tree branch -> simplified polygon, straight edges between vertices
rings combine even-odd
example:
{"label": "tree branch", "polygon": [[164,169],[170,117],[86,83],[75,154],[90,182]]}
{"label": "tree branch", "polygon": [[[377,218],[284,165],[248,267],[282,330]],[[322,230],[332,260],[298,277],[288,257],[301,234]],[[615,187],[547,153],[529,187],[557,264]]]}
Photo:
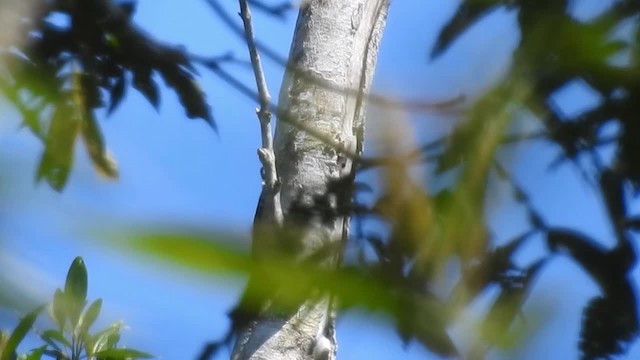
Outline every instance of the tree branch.
{"label": "tree branch", "polygon": [[260,107],[257,111],[257,115],[260,123],[262,147],[258,149],[258,154],[263,167],[263,196],[268,197],[263,199],[264,203],[267,207],[261,210],[268,212],[261,215],[267,218],[272,219],[278,226],[282,224],[283,217],[278,186],[278,180],[273,147],[273,137],[271,129],[271,116],[270,105],[271,97],[269,93],[263,69],[258,51],[256,47],[250,9],[247,0],[239,0],[240,10],[240,15],[244,25],[245,39],[249,52],[258,91]]}

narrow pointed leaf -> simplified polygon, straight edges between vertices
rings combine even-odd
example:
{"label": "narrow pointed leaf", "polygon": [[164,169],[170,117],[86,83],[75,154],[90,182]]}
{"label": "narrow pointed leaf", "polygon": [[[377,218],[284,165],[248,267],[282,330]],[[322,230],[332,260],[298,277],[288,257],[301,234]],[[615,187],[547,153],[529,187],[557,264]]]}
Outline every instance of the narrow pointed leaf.
{"label": "narrow pointed leaf", "polygon": [[151,69],[147,68],[138,68],[133,71],[134,76],[133,81],[133,86],[142,93],[145,97],[152,105],[156,110],[158,109],[160,102],[159,94],[156,82],[152,78],[152,74]]}
{"label": "narrow pointed leaf", "polygon": [[122,71],[113,85],[110,90],[110,99],[109,106],[107,110],[107,115],[111,115],[121,102],[125,94],[126,90],[127,81],[126,80],[126,76],[124,71]]}
{"label": "narrow pointed leaf", "polygon": [[80,257],[76,257],[73,262],[68,272],[65,284],[65,295],[67,296],[70,303],[70,316],[73,328],[77,326],[79,318],[86,301],[88,282],[88,277],[86,268],[83,259]]}
{"label": "narrow pointed leaf", "polygon": [[18,346],[22,341],[32,327],[35,321],[42,310],[45,306],[40,306],[22,318],[10,336],[3,350],[0,360],[10,360],[12,356],[16,351]]}
{"label": "narrow pointed leaf", "polygon": [[88,332],[89,328],[94,324],[98,317],[100,313],[102,305],[102,299],[98,299],[92,303],[85,312],[82,317],[81,322],[81,333],[85,333]]}
{"label": "narrow pointed leaf", "polygon": [[45,149],[40,162],[37,173],[37,180],[45,179],[54,190],[61,191],[67,183],[68,177],[73,161],[73,150],[75,141],[79,128],[79,124],[71,115],[70,107],[65,103],[61,103],[55,109],[52,116],[45,144]]}
{"label": "narrow pointed leaf", "polygon": [[86,340],[87,348],[90,352],[92,354],[102,351],[111,347],[116,344],[119,339],[119,335],[123,325],[120,321],[111,325],[107,328],[97,333],[89,339]]}
{"label": "narrow pointed leaf", "polygon": [[189,118],[201,118],[208,122],[215,130],[216,126],[211,115],[210,108],[206,101],[205,94],[196,80],[188,71],[178,68],[162,71],[161,73],[167,84],[175,90]]}
{"label": "narrow pointed leaf", "polygon": [[498,6],[495,1],[481,0],[466,0],[460,5],[454,15],[442,29],[432,50],[430,56],[432,59],[437,57],[446,51],[457,38],[470,27]]}
{"label": "narrow pointed leaf", "polygon": [[75,300],[79,302],[83,302],[86,301],[88,282],[88,277],[85,263],[81,257],[76,257],[72,263],[68,272],[65,284],[65,293],[70,296]]}
{"label": "narrow pointed leaf", "polygon": [[40,347],[35,349],[30,352],[25,358],[25,360],[40,360],[46,349],[46,346],[42,346]]}
{"label": "narrow pointed leaf", "polygon": [[68,309],[67,300],[64,292],[60,289],[56,289],[51,307],[52,309],[52,315],[53,319],[58,325],[60,329],[63,329],[67,318],[68,318]]}
{"label": "narrow pointed leaf", "polygon": [[102,176],[114,179],[118,177],[118,168],[116,163],[109,154],[105,146],[102,134],[94,116],[92,112],[89,112],[82,123],[82,137],[93,164],[96,169]]}

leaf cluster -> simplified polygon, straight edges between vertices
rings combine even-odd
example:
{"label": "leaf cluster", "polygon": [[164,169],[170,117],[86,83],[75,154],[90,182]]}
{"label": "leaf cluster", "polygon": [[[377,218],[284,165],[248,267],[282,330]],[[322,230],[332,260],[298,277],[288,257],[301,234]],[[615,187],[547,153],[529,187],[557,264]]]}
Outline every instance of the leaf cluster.
{"label": "leaf cluster", "polygon": [[88,274],[82,257],[77,257],[72,263],[67,274],[64,289],[56,289],[52,303],[48,306],[51,318],[57,327],[42,331],[34,330],[44,344],[21,356],[17,356],[17,348],[33,327],[39,315],[46,306],[39,306],[21,319],[19,323],[10,335],[3,333],[0,337],[0,360],[38,360],[45,356],[60,360],[77,360],[82,359],[105,360],[127,360],[152,358],[149,354],[133,349],[118,346],[123,323],[117,322],[101,330],[94,332],[90,330],[98,318],[102,307],[102,299],[97,299],[87,306]]}
{"label": "leaf cluster", "polygon": [[136,3],[132,1],[114,2],[107,0],[73,1],[40,1],[33,2],[33,13],[23,19],[18,44],[1,50],[0,67],[3,71],[0,77],[0,91],[22,114],[23,124],[42,140],[45,147],[37,173],[37,180],[45,179],[51,187],[59,191],[65,187],[72,164],[74,144],[77,138],[82,138],[91,159],[99,173],[110,178],[118,177],[117,165],[108,152],[96,116],[96,110],[105,108],[108,114],[112,113],[122,101],[129,87],[137,89],[156,109],[160,103],[160,94],[157,79],[162,78],[167,86],[175,91],[189,118],[201,118],[216,128],[205,95],[195,78],[196,72],[188,55],[184,49],[163,44],[151,38],[133,24],[132,19]]}

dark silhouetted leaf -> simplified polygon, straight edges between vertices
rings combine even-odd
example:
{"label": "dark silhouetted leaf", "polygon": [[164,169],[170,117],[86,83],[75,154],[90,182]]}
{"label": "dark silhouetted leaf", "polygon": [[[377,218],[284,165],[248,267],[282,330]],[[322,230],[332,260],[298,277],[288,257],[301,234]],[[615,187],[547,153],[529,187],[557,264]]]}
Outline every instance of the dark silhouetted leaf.
{"label": "dark silhouetted leaf", "polygon": [[544,221],[539,213],[533,209],[528,209],[528,215],[531,226],[535,228],[536,229],[544,229],[547,227]]}
{"label": "dark silhouetted leaf", "polygon": [[623,180],[618,174],[608,168],[607,170],[603,171],[600,177],[600,189],[605,201],[609,216],[620,242],[624,241],[624,236],[622,229],[627,213],[626,202],[623,185]]}
{"label": "dark silhouetted leaf", "polygon": [[[229,340],[225,338],[221,341],[217,341],[209,342],[204,346],[201,352],[197,358],[197,360],[208,360],[214,358],[218,353],[222,346],[228,344],[232,338],[229,335]],[[229,334],[233,334],[231,331]]]}
{"label": "dark silhouetted leaf", "polygon": [[582,321],[582,329],[580,335],[579,347],[584,359],[599,359],[610,358],[614,355],[619,355],[627,351],[631,342],[638,336],[638,322],[635,302],[635,298],[625,299],[619,299],[613,298],[608,297],[597,297],[591,300],[584,310]]}
{"label": "dark silhouetted leaf", "polygon": [[156,110],[158,109],[160,102],[159,94],[156,83],[152,78],[152,72],[150,68],[143,67],[139,67],[133,70],[134,77],[133,78],[133,86],[142,93],[145,97]]}
{"label": "dark silhouetted leaf", "polygon": [[137,6],[137,0],[126,0],[124,1],[119,1],[118,4],[119,8],[125,13],[128,18],[131,18],[134,13],[135,13]]}
{"label": "dark silhouetted leaf", "polygon": [[[623,109],[622,118],[622,122],[623,130],[619,142],[619,151],[617,155],[617,159],[620,164],[622,169],[633,185],[637,195],[638,189],[640,189],[640,166],[636,164],[640,164],[640,142],[637,140],[640,135],[640,125],[637,120],[638,113],[636,108],[637,102],[640,97],[640,90],[636,90],[635,95],[629,96],[627,103]],[[640,79],[640,72],[637,76]]]}
{"label": "dark silhouetted leaf", "polygon": [[466,0],[461,3],[453,17],[449,21],[442,29],[432,50],[430,56],[432,59],[437,57],[447,50],[454,41],[471,26],[488,14],[500,5],[498,1],[488,0]]}
{"label": "dark silhouetted leaf", "polygon": [[196,80],[190,73],[178,67],[170,69],[167,69],[161,72],[161,73],[167,84],[175,90],[183,107],[184,107],[189,118],[200,118],[205,120],[216,130],[216,126],[211,115],[209,106],[206,101],[205,94]]}
{"label": "dark silhouetted leaf", "polygon": [[114,84],[110,89],[110,101],[109,106],[107,110],[107,115],[111,115],[121,102],[125,94],[126,90],[126,86],[127,84],[125,72],[121,71]]}

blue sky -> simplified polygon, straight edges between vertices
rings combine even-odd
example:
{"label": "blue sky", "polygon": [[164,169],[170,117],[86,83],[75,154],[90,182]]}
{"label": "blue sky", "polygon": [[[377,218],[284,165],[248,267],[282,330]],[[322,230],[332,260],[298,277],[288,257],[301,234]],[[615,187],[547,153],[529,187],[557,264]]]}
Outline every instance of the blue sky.
{"label": "blue sky", "polygon": [[[207,93],[220,129],[218,136],[202,121],[186,119],[174,93],[162,90],[160,111],[155,111],[137,91],[131,91],[115,114],[101,122],[109,147],[119,161],[121,177],[117,183],[98,178],[80,146],[69,184],[61,195],[42,185],[34,185],[33,176],[42,146],[27,131],[17,131],[17,116],[10,108],[2,106],[4,120],[0,123],[0,168],[11,170],[0,175],[0,271],[0,281],[27,284],[26,293],[47,298],[64,280],[67,267],[76,255],[84,256],[90,274],[90,298],[104,298],[104,323],[122,319],[131,327],[123,336],[124,344],[152,352],[165,360],[192,358],[206,341],[220,337],[228,327],[226,313],[243,287],[239,279],[202,276],[156,263],[142,261],[97,242],[101,233],[125,224],[176,226],[185,224],[241,234],[249,233],[260,188],[259,164],[255,153],[259,144],[258,123],[254,112],[255,104],[204,71],[202,84]],[[472,32],[465,34],[447,54],[430,64],[426,57],[439,29],[453,12],[459,1],[402,0],[393,2],[383,40],[374,87],[376,91],[397,97],[442,100],[464,94],[471,99],[496,81],[508,68],[511,53],[519,40],[514,13],[500,11],[484,19]],[[549,173],[547,166],[558,150],[541,143],[514,148],[508,157],[519,180],[550,224],[578,228],[599,239],[612,238],[600,201],[572,167],[564,167]],[[549,326],[535,335],[519,354],[491,354],[497,359],[575,358],[582,306],[598,290],[571,262],[558,258],[543,272],[526,308],[535,323],[539,314],[545,314]],[[150,34],[169,43],[183,44],[194,53],[213,56],[232,50],[238,57],[245,57],[246,47],[214,17],[204,1],[140,1],[135,19]],[[428,352],[413,344],[405,351],[391,327],[375,314],[351,313],[339,322],[339,359],[429,358]],[[509,205],[506,191],[496,190],[490,209],[490,222],[499,240],[509,238],[527,225],[523,210]],[[285,56],[288,51],[295,18],[293,13],[283,22],[253,12],[258,37]],[[412,119],[417,138],[426,139],[451,127],[451,114],[427,114]],[[568,90],[558,100],[564,107],[580,107],[590,100],[580,89]],[[283,69],[265,59],[268,82],[272,94],[278,94]],[[598,13],[605,2],[590,0],[574,10],[582,18]],[[246,84],[253,85],[252,74],[243,67],[230,67]],[[11,328],[16,315],[0,316],[0,328]],[[628,358],[640,358],[640,348],[635,345]],[[236,12],[237,1],[224,2],[231,13]],[[531,254],[542,250],[534,244],[525,250]],[[463,338],[464,325],[452,331]]]}

